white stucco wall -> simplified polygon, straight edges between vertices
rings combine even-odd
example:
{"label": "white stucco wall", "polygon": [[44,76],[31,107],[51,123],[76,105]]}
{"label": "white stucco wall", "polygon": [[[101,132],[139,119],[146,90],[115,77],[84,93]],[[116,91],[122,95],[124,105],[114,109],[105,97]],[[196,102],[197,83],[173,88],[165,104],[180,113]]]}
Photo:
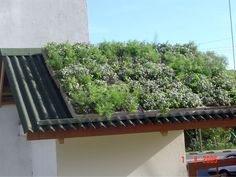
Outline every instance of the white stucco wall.
{"label": "white stucco wall", "polygon": [[54,41],[55,42],[63,42],[67,41],[72,42],[88,42],[88,35],[87,12],[86,0],[0,0],[0,48],[27,48],[42,47],[48,42]]}
{"label": "white stucco wall", "polygon": [[17,110],[15,105],[10,105],[8,106],[4,106],[0,107],[0,176],[57,176],[57,171],[56,148],[56,140],[28,141],[26,140],[26,136],[22,135],[22,131],[20,129],[19,118]]}
{"label": "white stucco wall", "polygon": [[4,106],[0,107],[0,176],[31,176],[32,174],[32,170],[31,151],[31,147],[30,142],[26,141],[26,137],[24,136],[19,136],[20,131],[19,128],[19,119],[17,111],[15,106],[13,105],[9,105],[11,106]]}
{"label": "white stucco wall", "polygon": [[57,176],[57,166],[56,147],[56,140],[39,140],[37,141],[31,141],[32,153],[32,172],[33,176]]}
{"label": "white stucco wall", "polygon": [[186,169],[186,165],[181,162],[181,156],[185,154],[184,143],[184,136],[183,131],[170,131],[167,136],[162,136],[159,132],[153,133],[134,134],[126,135],[107,136],[99,137],[77,138],[69,139],[65,139],[64,144],[57,143],[57,151],[58,173],[59,176],[156,176],[160,177],[169,176],[179,176],[183,177],[187,175]]}
{"label": "white stucco wall", "polygon": [[[26,48],[43,47],[48,42],[88,42],[87,6],[86,4],[86,0],[0,0],[0,48]],[[54,140],[27,142],[25,136],[18,136],[19,132],[19,118],[15,105],[0,107],[0,176],[40,176],[44,175],[49,176],[53,176],[57,174],[56,153],[56,145]]]}

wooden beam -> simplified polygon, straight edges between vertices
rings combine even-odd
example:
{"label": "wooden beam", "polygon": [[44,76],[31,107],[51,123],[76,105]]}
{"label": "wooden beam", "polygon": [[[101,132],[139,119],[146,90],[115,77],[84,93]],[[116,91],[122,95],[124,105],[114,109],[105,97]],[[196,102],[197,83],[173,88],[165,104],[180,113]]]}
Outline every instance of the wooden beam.
{"label": "wooden beam", "polygon": [[64,139],[58,139],[59,144],[64,144]]}
{"label": "wooden beam", "polygon": [[229,127],[225,127],[223,128],[225,132],[226,131],[227,131],[231,128]]}
{"label": "wooden beam", "polygon": [[1,105],[7,105],[16,104],[14,98],[13,97],[7,98],[3,97],[2,100]]}
{"label": "wooden beam", "polygon": [[1,64],[0,67],[0,106],[5,105],[11,104],[15,104],[15,101],[12,95],[11,91],[9,91],[4,93],[4,84],[5,72],[5,68],[3,60],[0,64]]}
{"label": "wooden beam", "polygon": [[0,107],[2,104],[2,99],[3,89],[4,79],[5,71],[4,67],[4,63],[2,60],[1,64],[0,79]]}
{"label": "wooden beam", "polygon": [[162,131],[160,132],[162,136],[167,136],[168,135],[168,131]]}
{"label": "wooden beam", "polygon": [[27,139],[29,140],[50,139],[59,139],[77,137],[101,136],[106,135],[112,135],[131,134],[149,132],[165,132],[173,130],[181,130],[194,129],[203,128],[232,127],[236,126],[236,117],[228,119],[221,120],[191,121],[191,122],[173,123],[159,124],[153,125],[155,124],[140,125],[134,126],[130,125],[125,127],[124,126],[104,128],[93,129],[95,128],[82,129],[74,130],[75,129],[64,130],[60,129],[56,131],[48,130],[50,131],[44,132],[34,132],[36,133],[28,132],[27,135]]}

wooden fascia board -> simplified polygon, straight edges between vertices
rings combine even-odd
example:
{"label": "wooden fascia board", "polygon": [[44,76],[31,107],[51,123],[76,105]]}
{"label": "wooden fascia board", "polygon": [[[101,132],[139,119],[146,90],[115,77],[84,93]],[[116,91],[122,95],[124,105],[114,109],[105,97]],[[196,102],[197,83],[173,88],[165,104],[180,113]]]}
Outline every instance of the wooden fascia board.
{"label": "wooden fascia board", "polygon": [[150,132],[166,132],[176,130],[185,130],[192,129],[203,128],[232,127],[236,126],[236,118],[227,118],[229,119],[220,120],[216,120],[196,121],[177,123],[156,124],[140,125],[134,126],[130,125],[125,127],[123,126],[116,127],[102,128],[95,129],[93,128],[74,130],[75,129],[66,130],[62,130],[62,129],[55,131],[49,130],[51,131],[43,132],[28,132],[27,135],[27,139],[30,140],[51,139],[59,139],[68,138],[83,137],[96,136],[113,135],[132,134]]}

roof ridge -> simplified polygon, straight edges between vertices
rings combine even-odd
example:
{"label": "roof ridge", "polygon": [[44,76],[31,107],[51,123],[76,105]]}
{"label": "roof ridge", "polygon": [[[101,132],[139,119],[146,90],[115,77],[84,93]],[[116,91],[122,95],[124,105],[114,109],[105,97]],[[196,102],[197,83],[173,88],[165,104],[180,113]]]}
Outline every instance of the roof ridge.
{"label": "roof ridge", "polygon": [[42,48],[1,48],[0,50],[1,56],[15,56],[30,55],[41,54],[43,50]]}

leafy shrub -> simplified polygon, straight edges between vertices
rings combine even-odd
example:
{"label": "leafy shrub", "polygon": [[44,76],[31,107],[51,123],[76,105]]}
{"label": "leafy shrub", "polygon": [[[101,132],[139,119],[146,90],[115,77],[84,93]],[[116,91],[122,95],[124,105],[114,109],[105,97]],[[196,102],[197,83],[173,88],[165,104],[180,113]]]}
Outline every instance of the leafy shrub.
{"label": "leafy shrub", "polygon": [[233,103],[231,98],[233,92],[229,92],[235,84],[232,83],[232,78],[229,78],[226,73],[226,61],[224,57],[218,56],[212,52],[207,52],[205,53],[197,51],[197,47],[192,43],[181,45],[178,44],[174,45],[165,44],[161,44],[157,45],[157,50],[161,53],[160,58],[161,56],[163,62],[175,71],[175,73],[182,83],[192,90],[194,94],[195,92],[199,96],[204,106],[210,106],[229,105]]}
{"label": "leafy shrub", "polygon": [[[236,143],[235,140],[235,133],[233,129],[223,130],[225,129],[219,128],[211,128],[207,129],[201,129],[202,137],[202,150],[212,150],[229,149],[234,147]],[[200,151],[201,149],[199,133],[199,131],[195,130],[186,130],[185,133],[186,150],[189,151]]]}
{"label": "leafy shrub", "polygon": [[164,112],[174,108],[181,108],[205,106],[228,105],[236,103],[236,90],[235,84],[232,80],[232,74],[226,71],[226,64],[225,59],[211,52],[202,53],[198,51],[196,46],[192,43],[182,45],[158,44],[156,45],[148,43],[135,41],[130,41],[126,43],[112,42],[104,42],[98,45],[84,44],[76,44],[72,45],[67,43],[63,44],[50,43],[46,47],[49,56],[48,65],[55,71],[56,75],[75,108],[77,114],[88,113],[97,113],[104,116],[110,117],[114,112],[121,111],[126,111],[131,112],[139,109],[148,110],[159,109]]}

